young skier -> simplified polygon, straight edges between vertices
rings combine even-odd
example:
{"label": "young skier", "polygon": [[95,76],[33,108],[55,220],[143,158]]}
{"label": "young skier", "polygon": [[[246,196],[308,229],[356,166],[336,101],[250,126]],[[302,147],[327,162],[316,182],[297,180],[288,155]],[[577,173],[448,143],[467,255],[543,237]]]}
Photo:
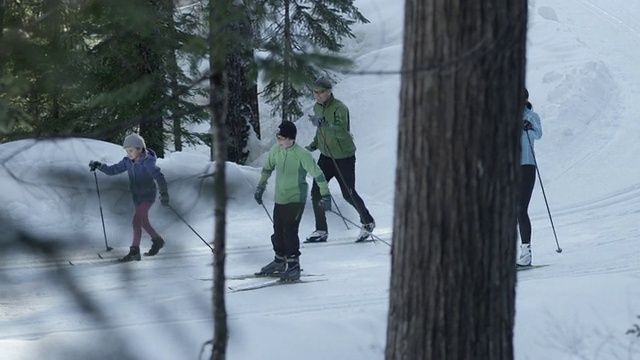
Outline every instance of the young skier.
{"label": "young skier", "polygon": [[306,173],[311,174],[318,187],[321,197],[319,206],[328,212],[331,208],[331,200],[327,183],[320,168],[316,165],[310,153],[295,142],[297,131],[295,124],[289,121],[284,121],[279,125],[277,133],[277,144],[272,147],[262,171],[260,179],[254,197],[257,203],[263,205],[262,197],[269,179],[273,171],[276,170],[275,191],[275,203],[273,211],[273,226],[274,232],[271,238],[275,255],[274,260],[259,271],[258,275],[269,275],[280,274],[281,281],[294,281],[299,280],[300,276],[299,255],[300,257],[298,230],[308,191],[308,185],[306,181]]}
{"label": "young skier", "polygon": [[132,223],[133,227],[133,240],[129,253],[119,260],[124,262],[141,260],[139,247],[141,240],[142,228],[151,236],[152,244],[150,249],[145,255],[152,256],[156,255],[166,242],[162,238],[149,223],[148,213],[156,197],[156,181],[160,190],[160,198],[162,206],[168,206],[169,202],[167,183],[161,170],[156,164],[157,157],[153,150],[146,148],[143,138],[135,133],[126,137],[123,143],[123,147],[128,155],[114,165],[109,166],[98,161],[89,162],[90,171],[99,170],[107,175],[115,175],[127,171],[130,183],[130,189],[135,207]]}
{"label": "young skier", "polygon": [[529,92],[525,88],[525,106],[523,116],[523,128],[521,138],[520,196],[520,203],[518,209],[518,222],[521,240],[520,255],[516,262],[517,266],[530,266],[532,262],[531,243],[531,223],[528,214],[528,208],[535,182],[536,168],[534,149],[534,142],[542,137],[542,130],[540,117],[532,109],[532,104],[528,101],[529,97]]}
{"label": "young skier", "polygon": [[[350,129],[350,122],[349,111],[345,104],[333,96],[331,82],[325,78],[320,78],[314,84],[314,95],[316,102],[314,106],[314,115],[309,117],[316,129],[316,133],[312,143],[305,148],[310,151],[320,150],[318,164],[328,182],[336,176],[344,199],[355,208],[359,215],[362,226],[356,242],[362,242],[369,238],[375,227],[375,222],[355,188],[355,166],[356,160],[355,156],[356,148]],[[317,185],[314,181],[311,193],[315,218],[315,231],[307,237],[307,242],[326,242],[328,238],[328,229],[325,212],[322,208],[316,205],[320,197]]]}

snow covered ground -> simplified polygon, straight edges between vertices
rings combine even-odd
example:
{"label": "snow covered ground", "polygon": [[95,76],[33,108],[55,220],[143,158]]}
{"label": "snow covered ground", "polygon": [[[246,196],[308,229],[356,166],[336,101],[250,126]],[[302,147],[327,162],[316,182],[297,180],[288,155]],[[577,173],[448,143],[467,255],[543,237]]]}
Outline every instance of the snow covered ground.
{"label": "snow covered ground", "polygon": [[[534,262],[550,266],[518,274],[515,359],[640,359],[640,338],[625,334],[640,314],[640,167],[637,160],[640,147],[636,134],[640,131],[640,75],[637,64],[640,54],[640,2],[629,0],[537,0],[530,3],[527,82],[534,108],[542,117],[544,136],[536,147],[540,169],[563,254],[558,255],[539,182],[531,204]],[[0,359],[196,359],[213,333],[210,281],[212,271],[210,250],[172,211],[155,205],[151,211],[151,221],[168,242],[160,256],[129,264],[114,264],[98,259],[96,252],[109,257],[123,256],[130,243],[131,204],[126,176],[108,177],[98,174],[108,242],[115,250],[106,254],[95,180],[86,167],[90,159],[113,163],[125,155],[119,145],[81,139],[50,142],[24,141],[0,145]],[[330,243],[303,246],[302,265],[307,272],[326,275],[326,281],[226,294],[230,326],[229,359],[382,359],[384,354],[390,266],[389,247],[383,243],[351,244],[357,230],[347,230],[339,218],[330,215]],[[353,129],[358,147],[357,185],[378,225],[376,234],[386,241],[391,240],[399,77],[341,74],[333,92],[351,107]],[[269,218],[252,198],[262,156],[249,167],[228,164],[229,190],[227,274],[239,275],[253,272],[272,259]],[[357,61],[356,71],[394,70],[400,68],[403,9],[402,3],[382,0],[356,0],[356,4],[372,24],[358,25],[346,51]],[[199,152],[173,153],[158,162],[167,177],[173,206],[207,241],[213,234],[211,178],[202,176],[213,168]],[[61,252],[49,257],[7,241],[13,230],[10,223],[33,235],[45,236]],[[331,184],[340,209],[353,221],[356,213],[340,198],[336,183]],[[314,229],[309,203],[300,226],[303,237]],[[299,143],[306,144],[314,133],[310,124],[299,122]],[[265,199],[272,199],[273,189],[268,188]],[[252,281],[229,280],[229,285]],[[143,238],[143,248],[150,246],[148,238]]]}

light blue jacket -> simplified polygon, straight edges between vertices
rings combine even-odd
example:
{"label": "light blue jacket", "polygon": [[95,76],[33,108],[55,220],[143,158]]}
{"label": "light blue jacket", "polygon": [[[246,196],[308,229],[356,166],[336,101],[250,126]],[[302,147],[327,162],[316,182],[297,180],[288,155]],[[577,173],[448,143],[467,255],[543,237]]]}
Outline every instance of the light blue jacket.
{"label": "light blue jacket", "polygon": [[531,123],[532,127],[529,131],[522,130],[521,141],[521,165],[536,165],[534,157],[534,150],[535,140],[542,138],[542,130],[540,117],[534,112],[526,107],[525,107],[523,115],[523,122],[527,121]]}

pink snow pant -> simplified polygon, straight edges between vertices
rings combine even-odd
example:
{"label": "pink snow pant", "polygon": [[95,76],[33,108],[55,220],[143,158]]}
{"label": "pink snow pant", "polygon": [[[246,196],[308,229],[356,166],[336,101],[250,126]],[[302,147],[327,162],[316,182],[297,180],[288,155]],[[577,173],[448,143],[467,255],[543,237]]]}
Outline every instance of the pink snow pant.
{"label": "pink snow pant", "polygon": [[152,239],[159,237],[158,233],[156,232],[150,224],[148,216],[149,211],[153,203],[148,202],[144,202],[135,206],[135,211],[132,222],[133,230],[133,237],[132,246],[139,247],[141,240],[142,228],[150,235]]}

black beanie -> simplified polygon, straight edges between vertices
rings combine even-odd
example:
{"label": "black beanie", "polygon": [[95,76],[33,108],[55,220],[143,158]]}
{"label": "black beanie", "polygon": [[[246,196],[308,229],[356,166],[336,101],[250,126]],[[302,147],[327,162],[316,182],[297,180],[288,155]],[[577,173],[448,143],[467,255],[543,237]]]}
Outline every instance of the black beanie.
{"label": "black beanie", "polygon": [[286,138],[295,140],[297,133],[297,129],[294,123],[290,121],[283,121],[279,126],[278,128],[277,135],[281,136]]}

